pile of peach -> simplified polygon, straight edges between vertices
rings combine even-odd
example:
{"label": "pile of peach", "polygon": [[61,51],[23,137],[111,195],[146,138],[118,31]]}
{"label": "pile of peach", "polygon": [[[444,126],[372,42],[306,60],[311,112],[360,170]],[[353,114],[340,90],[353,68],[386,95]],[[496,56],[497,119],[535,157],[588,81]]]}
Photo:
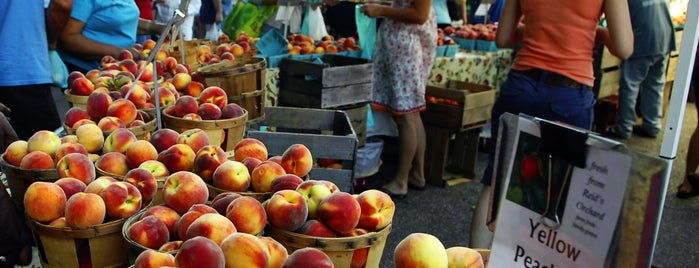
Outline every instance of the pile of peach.
{"label": "pile of peach", "polygon": [[453,36],[454,30],[455,29],[450,26],[448,27],[450,30],[449,32],[453,35],[449,35],[445,34],[445,30],[441,28],[437,28],[437,46],[451,45],[455,45],[455,41],[451,38]]}
{"label": "pile of peach", "polygon": [[174,101],[174,105],[167,106],[163,111],[166,114],[174,117],[193,120],[212,120],[236,118],[241,116],[245,113],[244,109],[235,103],[228,103],[228,98],[227,94],[222,88],[215,86],[210,86],[201,91],[198,95],[198,99],[189,95],[184,95],[179,97]]}
{"label": "pile of peach", "polygon": [[394,250],[394,263],[395,267],[437,267],[470,268],[484,268],[484,262],[480,253],[473,249],[460,246],[453,246],[446,249],[439,239],[431,234],[423,233],[412,233],[401,240]]}
{"label": "pile of peach", "polygon": [[235,40],[230,41],[227,35],[221,35],[226,37],[224,38],[219,38],[219,44],[214,47],[204,44],[197,46],[196,50],[197,56],[197,61],[203,65],[219,63],[223,61],[233,61],[247,54],[253,54],[252,47],[254,46],[255,38],[250,37],[247,33],[241,31],[238,35]]}
{"label": "pile of peach", "polygon": [[467,24],[455,27],[448,26],[444,28],[444,35],[448,36],[452,36],[467,39],[477,39],[490,41],[494,41],[496,35],[498,24]]}
{"label": "pile of peach", "polygon": [[287,36],[287,50],[289,54],[294,55],[319,54],[343,52],[344,51],[355,51],[361,49],[353,37],[341,37],[336,40],[332,35],[328,35],[321,38],[321,40],[317,41],[306,35],[298,33]]}

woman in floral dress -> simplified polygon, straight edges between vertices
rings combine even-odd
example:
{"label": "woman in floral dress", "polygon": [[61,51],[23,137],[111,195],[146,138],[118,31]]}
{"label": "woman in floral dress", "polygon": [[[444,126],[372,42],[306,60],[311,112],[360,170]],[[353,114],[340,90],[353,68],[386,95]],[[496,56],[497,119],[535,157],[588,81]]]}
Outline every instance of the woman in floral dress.
{"label": "woman in floral dress", "polygon": [[424,171],[425,133],[419,112],[425,110],[425,85],[435,58],[437,23],[431,7],[431,0],[394,0],[391,6],[376,4],[367,1],[360,10],[369,17],[382,17],[383,19],[379,27],[373,58],[374,69],[372,109],[387,111],[392,114],[398,126],[399,134],[399,162],[396,175],[391,181],[382,187],[383,191],[396,198],[405,197],[409,188],[424,189],[425,185]]}

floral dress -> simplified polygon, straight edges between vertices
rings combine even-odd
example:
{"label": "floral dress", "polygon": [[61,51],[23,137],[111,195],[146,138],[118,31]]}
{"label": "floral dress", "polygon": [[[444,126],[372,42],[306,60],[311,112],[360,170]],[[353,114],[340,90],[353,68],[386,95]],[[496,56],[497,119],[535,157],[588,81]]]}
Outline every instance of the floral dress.
{"label": "floral dress", "polygon": [[[429,18],[424,24],[415,24],[400,22],[384,18],[379,27],[373,57],[373,108],[390,112],[395,115],[399,115],[422,111],[426,108],[425,99],[425,88],[427,80],[435,59],[437,35],[437,27],[435,13],[431,10]],[[393,0],[393,7],[404,8],[414,6],[414,0]]]}

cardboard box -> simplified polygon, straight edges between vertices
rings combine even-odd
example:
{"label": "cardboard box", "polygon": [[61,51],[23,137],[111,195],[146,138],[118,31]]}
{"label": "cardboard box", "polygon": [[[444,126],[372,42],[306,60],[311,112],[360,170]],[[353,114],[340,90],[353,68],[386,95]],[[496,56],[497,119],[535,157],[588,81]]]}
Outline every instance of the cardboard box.
{"label": "cardboard box", "polygon": [[496,92],[492,87],[465,82],[453,81],[448,81],[448,88],[432,86],[427,86],[426,91],[426,96],[432,96],[436,98],[442,98],[456,101],[459,105],[452,105],[437,103],[427,102],[427,109],[422,113],[423,123],[447,129],[460,130],[480,122],[486,121],[490,119],[492,106],[495,102]]}

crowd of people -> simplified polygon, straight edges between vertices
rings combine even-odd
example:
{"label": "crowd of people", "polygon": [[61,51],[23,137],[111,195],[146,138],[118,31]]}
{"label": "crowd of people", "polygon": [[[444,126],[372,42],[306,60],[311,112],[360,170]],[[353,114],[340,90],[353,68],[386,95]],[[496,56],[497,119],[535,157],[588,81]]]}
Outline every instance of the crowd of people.
{"label": "crowd of people", "polygon": [[[624,140],[634,133],[655,139],[661,128],[662,93],[669,53],[674,49],[674,31],[669,17],[667,0],[653,1],[651,5],[634,1],[614,0],[595,2],[532,0],[500,0],[490,5],[487,22],[499,22],[496,43],[499,47],[519,46],[514,62],[494,104],[490,126],[493,133],[497,133],[502,113],[523,113],[588,129],[592,127],[595,97],[591,89],[594,83],[592,55],[595,44],[602,43],[615,55],[623,60],[621,67],[620,104],[615,126],[605,134]],[[123,49],[131,50],[137,60],[140,54],[133,50],[133,45],[164,33],[166,24],[180,5],[180,0],[124,0],[98,1],[49,0],[45,3],[34,1],[9,0],[0,2],[0,24],[13,26],[0,29],[0,122],[0,150],[16,139],[27,139],[38,130],[58,128],[61,124],[51,91],[51,74],[48,51],[56,49],[69,71],[85,72],[99,67],[99,60],[107,54],[116,58]],[[380,189],[395,198],[404,198],[410,189],[425,190],[424,161],[426,138],[420,114],[425,108],[425,86],[435,58],[437,28],[451,25],[455,22],[466,23],[482,22],[476,14],[479,0],[394,0],[391,5],[363,2],[360,12],[371,18],[380,18],[373,57],[374,74],[372,109],[389,113],[397,124],[399,159],[396,174]],[[206,31],[220,25],[233,8],[233,0],[190,0],[185,19],[181,27],[184,39],[203,38]],[[494,149],[492,145],[487,165],[481,181],[483,188],[473,216],[470,247],[489,248],[493,237],[485,222],[493,174]],[[322,6],[329,32],[341,36],[355,35],[357,28],[346,19],[354,19],[356,2],[326,0]],[[686,198],[699,195],[699,175],[695,174],[699,159],[693,147],[699,147],[699,131],[694,132],[687,160],[687,175],[677,192],[677,197]],[[292,32],[300,30],[300,25],[281,24],[274,14],[266,23],[266,29],[285,27]],[[296,23],[300,23],[306,0],[282,2],[295,8]],[[277,0],[250,0],[255,5],[277,5]],[[637,125],[636,100],[640,97],[641,125]],[[607,22],[601,27],[601,17]],[[568,18],[561,24],[560,17]]]}

